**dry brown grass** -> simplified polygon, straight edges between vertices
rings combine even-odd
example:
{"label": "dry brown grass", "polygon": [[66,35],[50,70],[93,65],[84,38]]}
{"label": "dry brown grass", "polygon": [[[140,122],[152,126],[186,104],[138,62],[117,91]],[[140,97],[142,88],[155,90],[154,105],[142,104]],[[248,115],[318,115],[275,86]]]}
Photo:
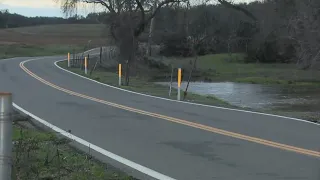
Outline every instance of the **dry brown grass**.
{"label": "dry brown grass", "polygon": [[67,45],[81,45],[86,44],[91,39],[91,46],[100,46],[106,44],[106,38],[102,36],[107,33],[104,25],[94,24],[74,24],[70,25],[66,24],[64,25],[51,25],[35,26],[18,28],[6,29],[0,30],[0,45],[10,45],[14,44],[33,45],[56,45],[60,44]]}
{"label": "dry brown grass", "polygon": [[0,59],[14,57],[46,56],[53,55],[62,55],[72,51],[81,52],[88,49],[107,45],[107,39],[108,29],[105,25],[95,24],[62,24],[60,25],[50,25],[34,26],[17,28],[3,29],[0,30]]}

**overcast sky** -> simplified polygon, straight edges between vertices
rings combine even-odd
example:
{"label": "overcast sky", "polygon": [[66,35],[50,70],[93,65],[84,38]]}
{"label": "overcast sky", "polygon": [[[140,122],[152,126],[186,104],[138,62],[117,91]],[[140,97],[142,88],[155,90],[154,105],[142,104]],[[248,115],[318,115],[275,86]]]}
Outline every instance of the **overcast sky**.
{"label": "overcast sky", "polygon": [[[62,17],[63,15],[60,9],[60,6],[53,0],[0,0],[0,9],[8,9],[12,13],[16,13],[21,14],[27,16],[57,16]],[[81,8],[81,14],[86,14],[89,12],[95,11],[93,10],[96,8],[90,7],[83,8],[85,7]],[[254,0],[252,0],[234,0],[234,2],[250,2]]]}

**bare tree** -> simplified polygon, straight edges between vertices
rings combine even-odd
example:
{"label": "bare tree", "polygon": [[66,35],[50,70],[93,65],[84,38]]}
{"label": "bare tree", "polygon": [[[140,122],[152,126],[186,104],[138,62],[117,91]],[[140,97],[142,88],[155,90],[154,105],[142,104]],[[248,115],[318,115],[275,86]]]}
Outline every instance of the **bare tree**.
{"label": "bare tree", "polygon": [[[81,3],[90,4],[96,4],[100,5],[105,8],[109,15],[109,20],[108,24],[110,27],[110,32],[116,43],[119,49],[120,55],[119,62],[126,64],[125,77],[125,84],[128,85],[130,73],[129,72],[131,65],[135,59],[135,54],[138,47],[138,43],[137,39],[149,24],[152,19],[158,12],[161,7],[172,4],[187,1],[185,0],[59,0],[62,5],[62,9],[65,14],[69,14],[75,12],[77,5]],[[151,10],[154,5],[153,12]]]}
{"label": "bare tree", "polygon": [[[155,23],[155,19],[154,16],[151,20],[149,32],[148,37],[148,42],[147,46],[146,53],[147,56],[151,56],[151,52],[152,38],[154,30]],[[157,0],[155,0],[154,5],[152,9],[154,11],[157,5]]]}
{"label": "bare tree", "polygon": [[290,33],[290,38],[294,39],[297,44],[296,49],[297,65],[303,69],[314,68],[317,63],[318,65],[320,58],[320,23],[318,19],[320,15],[320,2],[315,0],[301,1],[296,0],[291,2],[295,8],[291,14],[290,18],[288,22],[288,29]]}
{"label": "bare tree", "polygon": [[224,0],[216,0],[220,3],[226,7],[239,11],[243,13],[250,18],[255,22],[259,21],[258,20],[256,16],[252,13],[246,9],[238,5],[233,4],[232,1]]}

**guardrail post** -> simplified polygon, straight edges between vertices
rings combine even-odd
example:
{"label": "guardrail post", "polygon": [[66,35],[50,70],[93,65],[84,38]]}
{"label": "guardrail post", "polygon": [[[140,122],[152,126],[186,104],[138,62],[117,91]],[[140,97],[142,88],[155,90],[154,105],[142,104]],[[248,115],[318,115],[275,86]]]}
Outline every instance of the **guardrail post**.
{"label": "guardrail post", "polygon": [[12,160],[12,133],[13,129],[12,110],[13,112],[12,105],[12,94],[10,93],[1,93],[0,91],[0,179],[3,180],[11,180]]}
{"label": "guardrail post", "polygon": [[178,90],[177,99],[179,102],[181,98],[179,97],[181,97],[180,93],[181,89],[181,68],[178,68]]}

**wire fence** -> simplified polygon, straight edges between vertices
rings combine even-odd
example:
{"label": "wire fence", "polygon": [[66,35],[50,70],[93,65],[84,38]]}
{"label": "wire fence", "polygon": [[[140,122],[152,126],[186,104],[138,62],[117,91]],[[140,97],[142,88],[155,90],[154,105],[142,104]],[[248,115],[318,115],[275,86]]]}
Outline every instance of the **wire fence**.
{"label": "wire fence", "polygon": [[94,48],[92,53],[91,51],[84,53],[78,53],[74,52],[71,54],[70,61],[70,66],[74,68],[77,68],[84,69],[84,63],[85,57],[87,57],[88,67],[91,68],[97,64],[101,65],[99,66],[107,67],[112,66],[117,64],[117,59],[119,55],[117,48],[112,46],[108,46],[110,47],[102,47],[95,49]]}

